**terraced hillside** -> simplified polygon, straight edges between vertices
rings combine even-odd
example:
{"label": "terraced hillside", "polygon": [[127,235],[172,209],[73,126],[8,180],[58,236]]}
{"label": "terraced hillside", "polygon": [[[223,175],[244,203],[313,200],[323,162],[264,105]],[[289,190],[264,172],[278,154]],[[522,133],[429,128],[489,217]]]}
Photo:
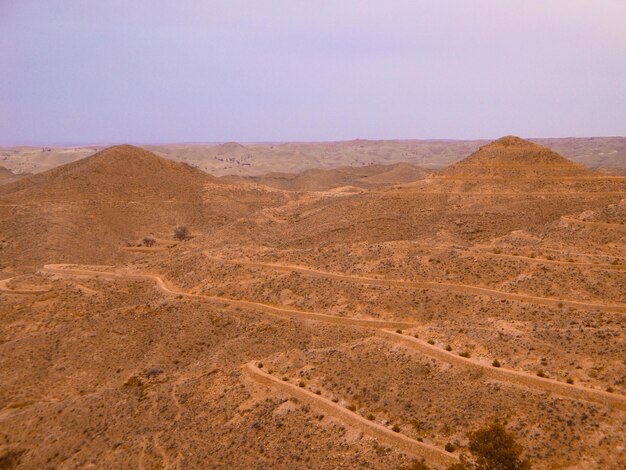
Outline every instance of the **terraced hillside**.
{"label": "terraced hillside", "polygon": [[[625,461],[626,353],[626,238],[626,178],[601,174],[574,163],[548,149],[511,136],[482,147],[460,163],[418,181],[394,167],[394,185],[363,184],[347,191],[337,173],[311,172],[293,188],[270,181],[223,180],[128,147],[116,148],[80,163],[0,188],[3,228],[0,237],[0,369],[0,457],[20,468],[46,467],[169,468],[405,468],[423,459],[428,468],[446,468],[468,452],[468,433],[498,419],[515,435],[534,468],[621,468]],[[73,223],[65,244],[49,245],[43,210],[55,212],[58,224]],[[127,246],[126,240],[145,233],[159,238],[153,246]],[[187,223],[192,237],[174,241],[172,228]],[[43,220],[39,240],[26,238],[37,220]],[[72,206],[91,219],[70,218],[66,208]],[[114,228],[120,219],[130,228],[122,237]],[[358,174],[357,180],[375,178],[378,174]],[[108,194],[119,196],[112,211]],[[103,249],[84,247],[91,239]],[[229,144],[223,152],[241,151]]]}

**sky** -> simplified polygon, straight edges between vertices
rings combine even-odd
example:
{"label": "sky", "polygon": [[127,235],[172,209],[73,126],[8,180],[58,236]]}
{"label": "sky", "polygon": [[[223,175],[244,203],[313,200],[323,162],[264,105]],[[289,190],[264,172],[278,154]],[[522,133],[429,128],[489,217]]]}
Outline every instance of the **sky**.
{"label": "sky", "polygon": [[509,134],[531,137],[601,136],[626,135],[626,0],[120,0],[0,0],[0,145],[117,143],[319,141],[363,139],[463,139],[494,138]]}

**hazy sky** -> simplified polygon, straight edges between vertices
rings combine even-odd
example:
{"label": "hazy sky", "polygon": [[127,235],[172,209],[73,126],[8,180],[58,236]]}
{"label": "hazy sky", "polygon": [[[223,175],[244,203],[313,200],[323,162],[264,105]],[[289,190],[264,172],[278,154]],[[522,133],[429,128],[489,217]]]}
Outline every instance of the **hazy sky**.
{"label": "hazy sky", "polygon": [[560,136],[626,135],[626,0],[222,0],[0,0],[0,144],[124,142],[334,140],[360,138],[491,138],[511,133],[527,137]]}

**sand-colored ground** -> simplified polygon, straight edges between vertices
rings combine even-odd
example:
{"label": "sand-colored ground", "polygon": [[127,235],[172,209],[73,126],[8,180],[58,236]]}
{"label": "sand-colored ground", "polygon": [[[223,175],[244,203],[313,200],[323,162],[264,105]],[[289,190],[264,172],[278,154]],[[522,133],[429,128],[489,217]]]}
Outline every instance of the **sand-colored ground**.
{"label": "sand-colored ground", "polygon": [[[298,175],[273,174],[254,178],[216,178],[188,165],[165,160],[134,146],[116,147],[56,169],[0,185],[0,461],[6,468],[401,468],[422,457],[431,468],[445,468],[467,450],[467,433],[499,417],[517,437],[535,468],[622,468],[625,461],[626,354],[626,243],[626,178],[591,170],[542,147],[509,136],[492,144],[480,143],[469,158],[440,172],[407,165],[308,171]],[[379,163],[390,163],[397,157],[381,143],[357,142],[339,145],[344,151],[355,145],[372,158],[382,151]],[[233,153],[249,151],[249,146],[226,144],[216,150],[225,161]],[[305,147],[280,147],[291,159],[307,161]],[[190,228],[191,238],[176,241],[172,235],[179,224]],[[328,144],[328,156],[347,164]]]}

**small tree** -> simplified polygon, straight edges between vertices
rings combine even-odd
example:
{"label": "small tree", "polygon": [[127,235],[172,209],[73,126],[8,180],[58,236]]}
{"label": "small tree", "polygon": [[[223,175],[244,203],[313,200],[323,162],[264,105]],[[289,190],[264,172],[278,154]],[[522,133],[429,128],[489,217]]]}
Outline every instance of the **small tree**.
{"label": "small tree", "polygon": [[521,460],[521,455],[525,449],[517,442],[513,434],[507,432],[504,426],[497,422],[495,422],[469,434],[469,450],[472,456],[471,460],[463,455],[459,464],[455,464],[447,470],[530,470],[531,466],[529,460]]}
{"label": "small tree", "polygon": [[174,238],[180,241],[182,241],[188,238],[189,238],[190,234],[189,229],[185,226],[180,226],[175,229]]}
{"label": "small tree", "polygon": [[142,242],[144,246],[148,247],[152,247],[156,242],[156,240],[152,238],[148,237],[145,237]]}

